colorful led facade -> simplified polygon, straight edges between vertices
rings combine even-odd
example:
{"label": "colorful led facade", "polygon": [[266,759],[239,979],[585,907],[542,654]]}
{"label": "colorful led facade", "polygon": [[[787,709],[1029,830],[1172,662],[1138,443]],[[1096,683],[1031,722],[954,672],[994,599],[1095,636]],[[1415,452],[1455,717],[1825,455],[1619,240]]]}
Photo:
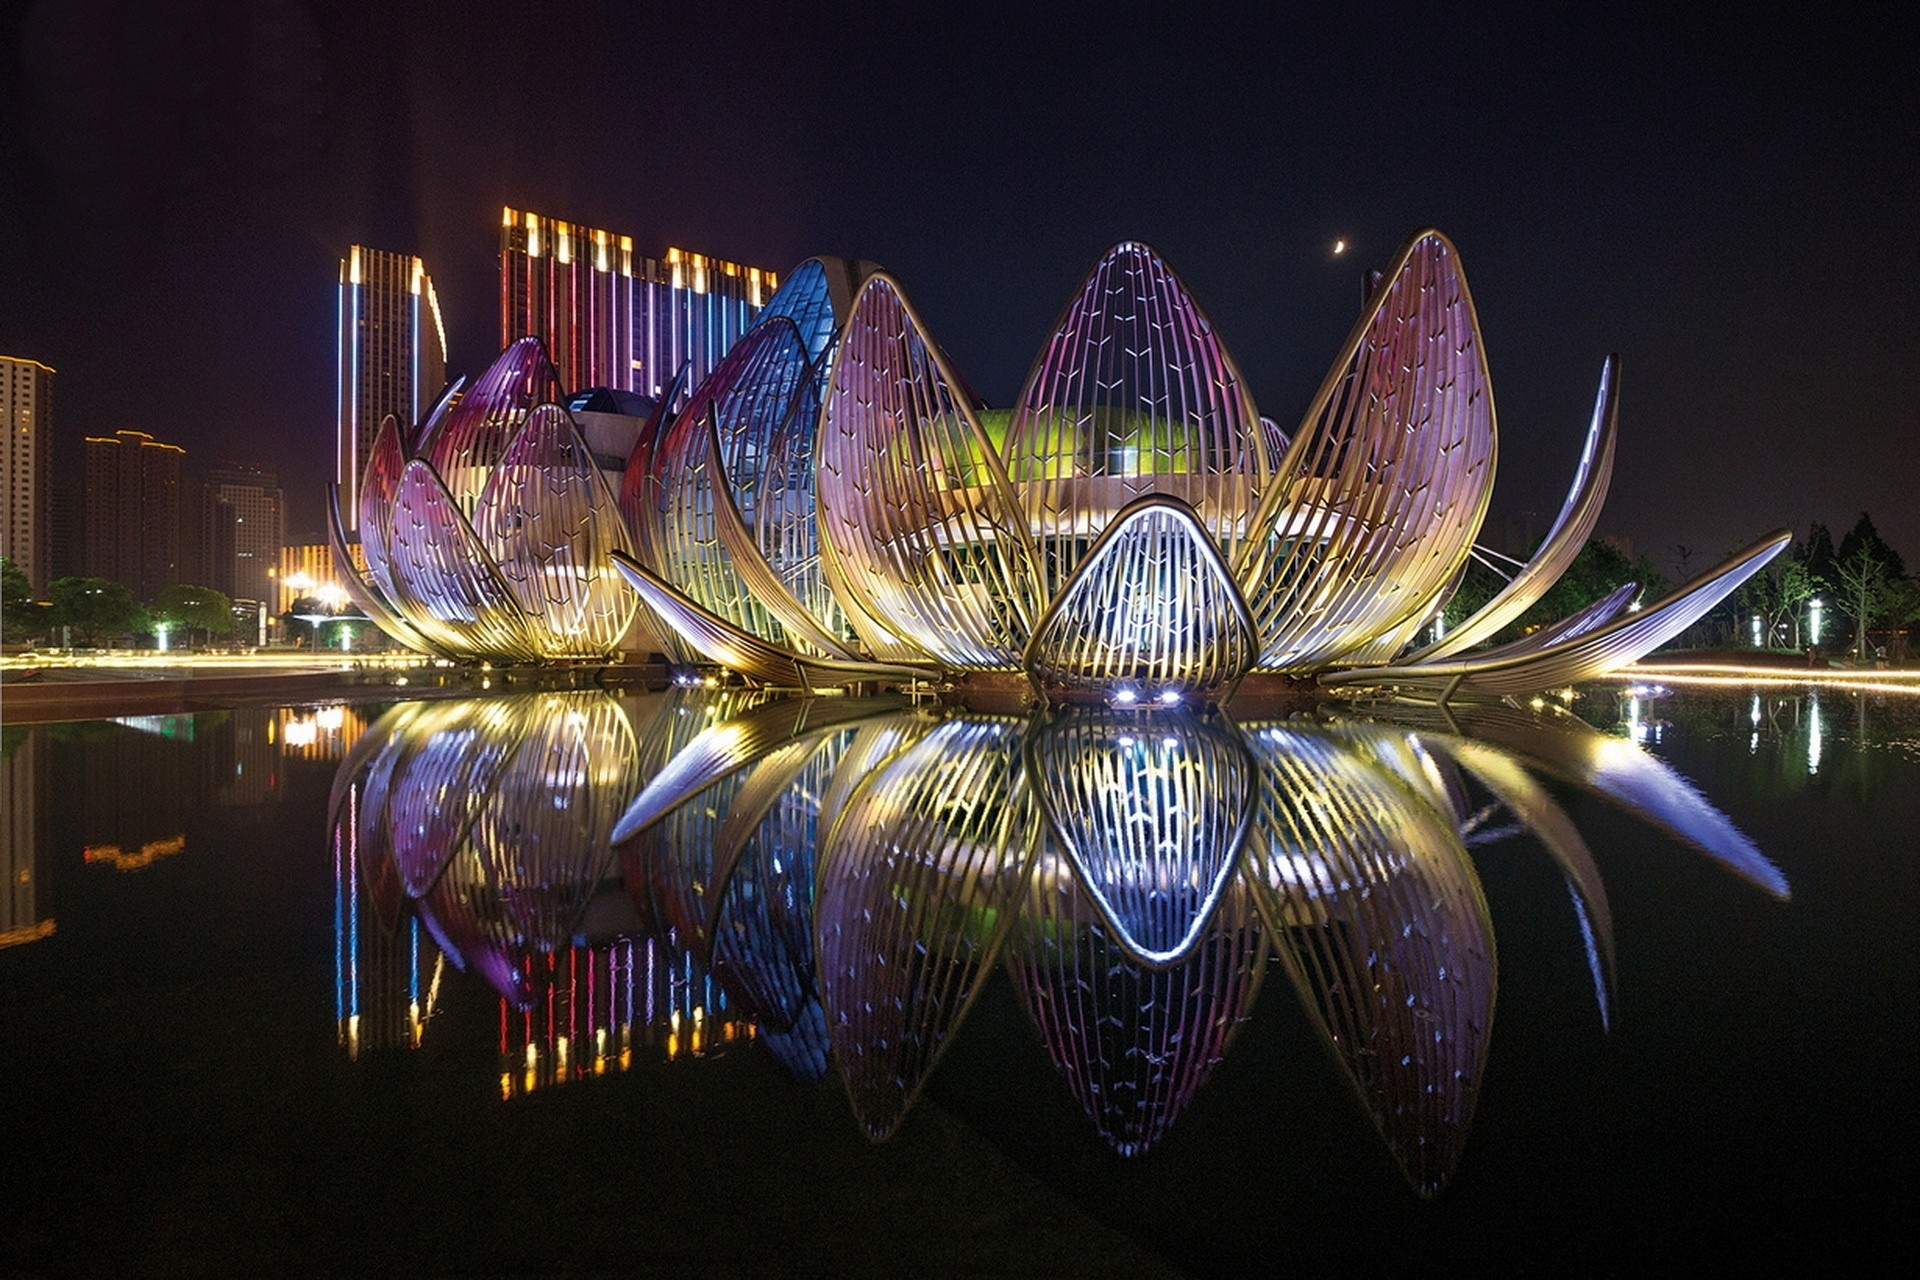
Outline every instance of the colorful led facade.
{"label": "colorful led facade", "polygon": [[4,514],[0,516],[0,555],[11,559],[36,593],[43,593],[54,574],[52,570],[52,378],[56,370],[36,360],[0,355],[0,483],[4,483]]}
{"label": "colorful led facade", "polygon": [[403,425],[421,422],[446,381],[446,341],[437,296],[421,258],[354,244],[339,269],[335,481],[344,496],[342,515],[350,534],[358,529],[359,492],[381,424],[390,415]]}
{"label": "colorful led facade", "polygon": [[705,378],[749,327],[778,282],[774,273],[673,247],[658,259],[635,254],[633,238],[509,207],[502,210],[501,249],[501,347],[527,337],[538,337],[546,346],[563,385],[570,393],[602,386],[658,398],[667,393],[683,364],[691,364],[691,386]]}

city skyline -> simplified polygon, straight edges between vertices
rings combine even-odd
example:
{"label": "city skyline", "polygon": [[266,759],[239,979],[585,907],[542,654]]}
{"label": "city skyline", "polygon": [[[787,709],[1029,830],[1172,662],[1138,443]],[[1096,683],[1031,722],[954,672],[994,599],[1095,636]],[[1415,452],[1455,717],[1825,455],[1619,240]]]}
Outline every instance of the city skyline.
{"label": "city skyline", "polygon": [[[213,39],[190,45],[137,6],[20,8],[3,28],[15,86],[0,117],[0,156],[22,180],[0,190],[0,350],[61,369],[55,471],[76,475],[81,437],[132,428],[183,443],[194,460],[244,456],[293,478],[331,472],[336,262],[356,242],[420,256],[441,294],[452,374],[476,374],[497,352],[500,209],[528,209],[785,273],[813,252],[870,258],[911,282],[930,321],[990,404],[1009,405],[1054,310],[1092,254],[1123,238],[1149,242],[1181,272],[1242,362],[1258,409],[1290,430],[1359,304],[1361,279],[1414,226],[1435,225],[1452,236],[1472,272],[1504,429],[1495,523],[1550,509],[1579,447],[1593,381],[1610,350],[1622,354],[1620,487],[1599,529],[1668,564],[1683,545],[1701,562],[1773,525],[1848,527],[1863,509],[1909,557],[1920,547],[1920,517],[1903,484],[1920,463],[1920,323],[1913,314],[1916,108],[1890,34],[1855,14],[1738,30],[1691,17],[1635,25],[1598,14],[1461,20],[1441,29],[1412,12],[1236,24],[1062,11],[1014,24],[988,7],[947,15],[926,39],[905,15],[845,24],[772,13],[748,22],[587,6],[574,22],[529,23],[484,4],[457,29],[406,3],[385,9],[393,39],[375,50],[348,39],[372,7],[315,10],[288,2],[246,21],[216,6]],[[290,538],[319,530],[320,484],[288,483]],[[146,120],[151,133],[122,137],[77,105],[91,92]],[[522,76],[532,66],[567,66],[560,78]],[[41,252],[64,236],[87,252]]]}

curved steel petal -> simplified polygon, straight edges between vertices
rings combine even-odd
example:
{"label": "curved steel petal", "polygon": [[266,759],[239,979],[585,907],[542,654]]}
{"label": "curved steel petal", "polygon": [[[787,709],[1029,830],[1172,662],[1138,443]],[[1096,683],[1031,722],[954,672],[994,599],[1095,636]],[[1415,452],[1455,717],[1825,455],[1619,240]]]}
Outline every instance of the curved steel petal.
{"label": "curved steel petal", "polygon": [[1424,613],[1465,562],[1491,496],[1496,451],[1494,413],[1473,304],[1454,248],[1439,232],[1426,231],[1411,238],[1374,294],[1311,405],[1265,497],[1237,569],[1262,639],[1261,667],[1290,671],[1316,668],[1343,654],[1365,648]]}
{"label": "curved steel petal", "polygon": [[615,554],[612,562],[658,619],[706,659],[765,684],[783,687],[810,687],[816,683],[830,684],[889,676],[925,676],[927,668],[810,657],[752,635],[708,611],[632,559]]}
{"label": "curved steel petal", "polygon": [[420,652],[452,657],[457,655],[430,640],[404,618],[397,609],[355,565],[339,510],[340,492],[337,485],[330,484],[328,510],[329,541],[339,582],[351,602],[357,607],[384,633],[396,642]]}
{"label": "curved steel petal", "polygon": [[633,550],[615,498],[566,409],[548,403],[532,409],[488,477],[474,507],[472,526],[522,609],[540,623],[534,630],[547,658],[593,658],[613,652],[628,629],[637,603],[608,562],[611,553]]}
{"label": "curved steel petal", "polygon": [[[651,460],[653,509],[647,516],[658,538],[650,548],[658,574],[709,610],[748,632],[769,639],[782,635],[766,608],[743,580],[730,551],[721,541],[717,522],[722,504],[735,501],[750,521],[757,513],[771,448],[798,399],[811,397],[813,385],[807,349],[790,321],[776,318],[757,325],[729,351],[662,436]],[[801,517],[811,525],[813,514],[809,501]],[[722,493],[731,480],[739,485],[738,493]]]}
{"label": "curved steel petal", "polygon": [[435,469],[462,515],[470,515],[490,473],[506,449],[525,415],[538,403],[564,403],[566,397],[541,340],[527,336],[510,344],[421,442],[415,456],[424,460]]}
{"label": "curved steel petal", "polygon": [[1257,772],[1236,732],[1210,720],[1179,714],[1154,716],[1090,709],[1065,714],[1029,736],[1029,773],[1054,843],[1076,875],[1116,945],[1140,965],[1165,966],[1181,962],[1198,944],[1236,870],[1255,804]]}
{"label": "curved steel petal", "polygon": [[1070,870],[1044,859],[1034,874],[1021,922],[1005,953],[1009,974],[1055,1065],[1103,1138],[1121,1155],[1142,1155],[1173,1125],[1223,1058],[1232,1035],[1250,1014],[1266,968],[1266,947],[1246,880],[1235,875],[1211,924],[1184,959],[1168,967],[1144,967],[1112,939],[1101,913]]}
{"label": "curved steel petal", "polygon": [[[1542,648],[1526,641],[1465,659],[1324,673],[1319,682],[1331,686],[1369,685],[1438,688],[1448,697],[1456,693],[1491,696],[1522,695],[1587,681],[1635,661],[1684,631],[1790,543],[1791,533],[1778,530],[1652,605],[1599,626],[1555,633],[1567,636]],[[1571,621],[1590,622],[1591,608]]]}
{"label": "curved steel petal", "polygon": [[1456,1169],[1472,1119],[1491,1031],[1497,972],[1491,923],[1484,897],[1451,818],[1331,735],[1269,724],[1247,727],[1247,745],[1259,760],[1264,782],[1254,855],[1253,887],[1284,969],[1326,1035],[1397,1162],[1420,1194],[1434,1195]]}
{"label": "curved steel petal", "polygon": [[1142,693],[1219,691],[1236,683],[1253,664],[1259,649],[1250,614],[1221,554],[1193,509],[1178,499],[1151,496],[1132,502],[1108,524],[1048,610],[1027,649],[1026,665],[1038,690],[1052,696],[1108,692],[1124,686]]}
{"label": "curved steel petal", "polygon": [[1021,722],[983,718],[946,721],[869,777],[841,814],[820,853],[815,943],[822,998],[839,1068],[856,1116],[870,1138],[881,1141],[896,1129],[960,1024],[995,960],[1025,889],[1039,823],[1021,773]]}
{"label": "curved steel petal", "polygon": [[860,628],[863,613],[882,624],[888,635],[861,634],[876,657],[892,658],[902,640],[950,667],[1017,669],[1043,600],[1038,562],[1019,503],[960,383],[892,277],[877,272],[861,287],[828,382],[817,445],[820,529],[837,595],[853,602],[852,621]]}
{"label": "curved steel petal", "polygon": [[1401,660],[1402,665],[1439,660],[1485,641],[1520,616],[1559,581],[1591,535],[1605,500],[1611,479],[1617,436],[1618,355],[1607,356],[1587,437],[1572,486],[1557,519],[1529,562],[1490,601],[1437,642]]}
{"label": "curved steel petal", "polygon": [[423,461],[407,463],[395,496],[392,517],[392,572],[395,601],[409,621],[437,643],[464,655],[538,661],[544,654],[529,621],[476,534],[437,477]]}
{"label": "curved steel petal", "polygon": [[[397,601],[399,597],[390,564],[394,500],[408,459],[402,449],[396,420],[389,416],[384,419],[371,447],[368,464],[361,486],[356,526],[369,573],[387,601]],[[341,565],[350,566],[352,561],[342,561]]]}
{"label": "curved steel petal", "polygon": [[1009,426],[1004,455],[1007,473],[1018,487],[1044,560],[1048,596],[1061,591],[1087,547],[1135,498],[1154,493],[1180,498],[1194,511],[1202,527],[1234,558],[1276,462],[1242,376],[1203,313],[1165,261],[1144,244],[1126,242],[1111,248],[1092,268],[1030,372]]}

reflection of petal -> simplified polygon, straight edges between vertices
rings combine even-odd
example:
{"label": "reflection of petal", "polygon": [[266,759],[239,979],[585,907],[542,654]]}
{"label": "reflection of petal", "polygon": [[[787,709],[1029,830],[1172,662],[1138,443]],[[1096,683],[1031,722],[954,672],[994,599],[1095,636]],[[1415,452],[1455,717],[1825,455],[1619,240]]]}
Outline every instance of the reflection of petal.
{"label": "reflection of petal", "polygon": [[617,843],[633,837],[716,781],[791,741],[795,736],[900,707],[900,699],[883,697],[802,699],[772,702],[703,730],[653,775],[623,814],[611,837]]}
{"label": "reflection of petal", "polygon": [[[876,658],[898,658],[901,640],[952,666],[1016,669],[1042,604],[1037,557],[1011,485],[955,376],[893,280],[880,272],[863,284],[828,382],[818,444],[819,524],[837,594],[853,603],[851,618]],[[890,634],[869,634],[862,611],[885,626]]]}
{"label": "reflection of petal", "polygon": [[1596,524],[1610,484],[1617,436],[1618,356],[1610,355],[1606,360],[1585,446],[1570,490],[1558,518],[1529,562],[1488,602],[1439,641],[1401,661],[1408,664],[1442,659],[1485,641],[1522,614],[1560,579],[1586,542]]}
{"label": "reflection of petal", "polygon": [[1233,556],[1274,464],[1260,422],[1239,372],[1197,304],[1165,262],[1144,244],[1121,243],[1100,258],[1065,311],[1028,377],[1007,434],[1006,467],[1027,503],[1027,515],[1043,548],[1049,596],[1059,593],[1087,544],[1131,501],[1150,492],[1178,497],[1193,507],[1203,528]]}
{"label": "reflection of petal", "polygon": [[492,877],[504,921],[516,943],[549,951],[565,946],[596,888],[608,873],[611,857],[610,831],[619,809],[635,785],[636,751],[625,716],[615,699],[597,693],[538,697],[516,741],[511,763],[492,785],[471,831],[472,846]]}
{"label": "reflection of petal", "polygon": [[1253,902],[1244,880],[1236,876],[1211,927],[1183,960],[1167,968],[1145,968],[1118,946],[1075,875],[1043,862],[1036,872],[1016,940],[1009,942],[1006,964],[1054,1062],[1103,1138],[1124,1156],[1142,1154],[1169,1129],[1223,1057],[1231,1035],[1250,1013],[1265,967],[1265,952]]}
{"label": "reflection of petal", "polygon": [[1467,704],[1444,709],[1394,702],[1383,707],[1393,718],[1443,731],[1452,730],[1495,745],[1539,767],[1544,772],[1602,796],[1704,854],[1771,895],[1786,900],[1791,890],[1783,874],[1732,821],[1663,761],[1626,739],[1606,734],[1567,712],[1538,714],[1499,705]]}
{"label": "reflection of petal", "polygon": [[497,909],[489,883],[469,849],[415,907],[438,947],[463,971],[476,971],[514,1008],[524,1010],[532,1005],[532,984],[524,972],[521,954],[496,927],[488,927],[497,920]]}
{"label": "reflection of petal", "polygon": [[1456,1168],[1471,1123],[1491,1028],[1497,970],[1486,903],[1451,819],[1328,736],[1268,726],[1248,731],[1247,743],[1262,763],[1264,782],[1254,887],[1284,967],[1327,1034],[1396,1160],[1422,1195],[1435,1194]]}
{"label": "reflection of petal", "polygon": [[1035,734],[1030,747],[1032,783],[1052,834],[1119,948],[1141,965],[1168,965],[1182,960],[1199,941],[1237,864],[1254,805],[1255,769],[1232,727],[1189,716],[1091,712],[1063,716]]}
{"label": "reflection of petal", "polygon": [[1476,695],[1513,696],[1587,681],[1632,662],[1686,630],[1791,542],[1791,534],[1782,530],[1758,542],[1653,605],[1600,626],[1590,626],[1589,614],[1575,615],[1587,629],[1555,632],[1565,638],[1542,649],[1523,642],[1462,659],[1407,666],[1380,667],[1321,675],[1320,682],[1329,685],[1364,685],[1423,686]]}
{"label": "reflection of petal", "polygon": [[458,651],[537,660],[543,655],[526,617],[472,529],[434,473],[418,459],[407,464],[397,491],[392,516],[392,571],[395,599],[411,622],[436,641]]}
{"label": "reflection of petal", "polygon": [[1259,652],[1250,614],[1215,544],[1192,509],[1176,499],[1149,496],[1130,505],[1106,527],[1046,614],[1027,651],[1027,664],[1040,688],[1050,693],[1109,689],[1122,682],[1146,686],[1142,692],[1219,690],[1244,676]]}
{"label": "reflection of petal", "polygon": [[1256,519],[1248,550],[1238,567],[1264,646],[1261,665],[1290,671],[1316,667],[1344,653],[1362,648],[1423,615],[1429,602],[1454,579],[1469,553],[1492,490],[1495,450],[1493,409],[1473,306],[1453,245],[1430,230],[1411,238],[1373,296],[1305,416]]}
{"label": "reflection of petal", "polygon": [[840,1070],[856,1115],[870,1138],[884,1139],[898,1126],[972,1003],[1003,942],[1026,885],[1038,823],[1020,771],[1020,722],[997,719],[948,720],[873,775],[849,803],[820,853],[815,942],[821,992]]}
{"label": "reflection of petal", "polygon": [[806,1025],[817,1022],[824,1068],[825,1024],[819,1009],[813,950],[813,899],[820,798],[857,730],[844,730],[801,742],[793,758],[770,757],[759,766],[738,797],[717,842],[715,876],[720,895],[710,933],[715,979],[757,1017],[763,1035],[800,1036],[795,1045],[807,1042]]}
{"label": "reflection of petal", "polygon": [[533,408],[487,479],[474,508],[472,526],[522,608],[541,623],[538,631],[547,657],[598,657],[614,651],[629,625],[636,603],[606,562],[610,552],[632,550],[616,501],[567,412],[555,404]]}
{"label": "reflection of petal", "polygon": [[1565,877],[1587,952],[1602,1024],[1610,1027],[1615,953],[1610,907],[1600,875],[1586,843],[1563,809],[1511,756],[1482,742],[1428,734],[1421,739],[1447,753],[1475,775],[1543,845]]}
{"label": "reflection of petal", "polygon": [[393,843],[393,854],[410,897],[420,898],[432,887],[455,850],[466,841],[472,824],[491,795],[527,726],[526,713],[531,704],[525,699],[503,699],[495,703],[453,702],[438,704],[410,725],[401,741],[404,755],[395,770],[386,819]]}
{"label": "reflection of petal", "polygon": [[536,404],[564,402],[565,397],[540,339],[526,336],[510,344],[419,444],[415,456],[424,459],[441,478],[461,514],[471,513],[489,474],[528,411]]}

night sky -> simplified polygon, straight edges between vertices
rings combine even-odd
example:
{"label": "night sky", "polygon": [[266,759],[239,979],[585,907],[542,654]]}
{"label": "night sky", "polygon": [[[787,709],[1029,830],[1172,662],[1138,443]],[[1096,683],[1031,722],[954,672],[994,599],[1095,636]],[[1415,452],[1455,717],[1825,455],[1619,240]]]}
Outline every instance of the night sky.
{"label": "night sky", "polygon": [[1623,536],[1671,572],[1677,544],[1693,549],[1693,570],[1770,529],[1825,520],[1841,533],[1865,509],[1910,564],[1920,563],[1919,65],[1889,9],[1810,6],[1788,16],[1622,17],[1618,5],[1460,20],[1445,6],[1279,6],[1268,21],[1144,8],[895,4],[889,10],[800,6],[314,3],[292,0],[98,0],[0,6],[0,351],[55,365],[56,468],[76,474],[82,435],[137,428],[188,447],[190,467],[230,458],[276,466],[290,494],[290,538],[317,536],[333,437],[336,262],[352,241],[424,255],[444,305],[454,372],[478,373],[497,350],[497,228],[503,203],[631,234],[646,254],[671,244],[781,271],[813,252],[875,258],[897,275],[969,381],[993,404],[1010,403],[1059,311],[1099,253],[1122,238],[1152,243],[1186,280],[1250,378],[1259,408],[1291,431],[1354,318],[1364,267],[1383,265],[1408,232],[1434,225],[1459,246],[1483,327],[1501,428],[1496,517],[1556,510],[1571,476],[1604,355],[1623,355],[1621,449],[1602,534]]}

